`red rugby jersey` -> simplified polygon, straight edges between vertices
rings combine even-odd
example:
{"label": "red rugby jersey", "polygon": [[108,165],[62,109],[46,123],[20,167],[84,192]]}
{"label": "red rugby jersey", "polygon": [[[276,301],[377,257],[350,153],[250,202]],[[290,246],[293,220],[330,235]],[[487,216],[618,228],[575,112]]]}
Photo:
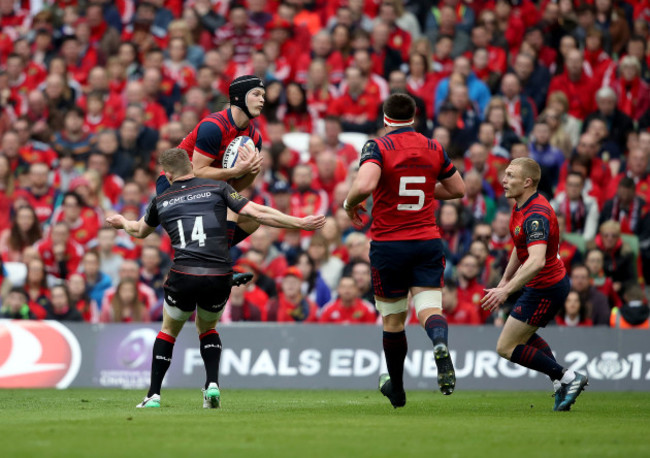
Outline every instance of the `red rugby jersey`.
{"label": "red rugby jersey", "polygon": [[214,159],[213,165],[218,168],[222,168],[222,160],[225,150],[232,140],[239,136],[247,136],[252,138],[259,151],[261,148],[263,139],[251,121],[248,126],[243,129],[238,128],[232,116],[231,109],[226,109],[219,112],[213,113],[201,120],[193,130],[181,142],[177,147],[186,150],[191,161],[195,149],[207,157]]}
{"label": "red rugby jersey", "polygon": [[364,146],[360,163],[373,162],[382,167],[381,178],[373,194],[372,223],[370,231],[371,239],[377,241],[422,240],[441,238],[434,214],[436,200],[434,195],[436,183],[440,180],[450,177],[456,170],[441,145],[435,140],[429,139],[410,128],[400,128],[376,139],[368,141]]}
{"label": "red rugby jersey", "polygon": [[528,247],[542,243],[547,244],[546,263],[544,267],[526,286],[536,288],[544,288],[552,286],[561,280],[566,274],[565,266],[560,259],[559,252],[559,229],[556,216],[554,211],[546,198],[535,192],[521,208],[514,206],[510,222],[510,230],[519,261],[522,265],[529,257]]}

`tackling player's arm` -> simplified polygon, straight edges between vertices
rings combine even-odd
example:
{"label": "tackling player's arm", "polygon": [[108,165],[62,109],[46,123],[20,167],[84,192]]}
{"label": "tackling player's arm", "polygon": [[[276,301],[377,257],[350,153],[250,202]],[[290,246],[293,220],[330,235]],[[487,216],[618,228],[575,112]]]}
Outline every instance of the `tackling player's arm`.
{"label": "tackling player's arm", "polygon": [[312,231],[323,227],[325,223],[325,215],[310,215],[303,218],[292,217],[272,208],[249,201],[238,214],[250,217],[259,223],[269,226],[281,228],[298,229]]}
{"label": "tackling player's arm", "polygon": [[298,229],[312,231],[323,227],[325,223],[325,215],[310,215],[303,218],[299,218],[287,215],[275,209],[249,201],[245,198],[236,192],[232,186],[226,184],[224,191],[224,197],[229,208],[241,215],[247,216],[261,224],[269,226],[281,228]]}
{"label": "tackling player's arm", "polygon": [[130,235],[137,238],[145,238],[155,230],[155,228],[148,225],[145,221],[145,217],[142,217],[139,221],[128,220],[123,216],[119,214],[106,218],[106,222],[116,229],[123,229]]}
{"label": "tackling player's arm", "polygon": [[381,175],[383,160],[376,142],[372,141],[368,141],[364,146],[360,161],[361,164],[358,173],[344,202],[343,206],[347,213],[353,224],[359,226],[362,224],[360,213],[366,210],[362,203],[371,195],[378,185]]}

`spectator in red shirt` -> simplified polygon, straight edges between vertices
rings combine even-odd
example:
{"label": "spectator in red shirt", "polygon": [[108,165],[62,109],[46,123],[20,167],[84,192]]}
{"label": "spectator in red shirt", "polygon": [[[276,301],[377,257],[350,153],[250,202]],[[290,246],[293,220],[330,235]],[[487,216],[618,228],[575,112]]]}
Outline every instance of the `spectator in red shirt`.
{"label": "spectator in red shirt", "polygon": [[[312,301],[302,295],[301,286],[303,278],[301,271],[296,267],[288,267],[285,272],[282,281],[282,289],[279,294],[278,301],[277,321],[286,323],[305,322],[318,322],[317,318],[318,308]],[[253,235],[259,233],[258,229]]]}
{"label": "spectator in red shirt", "polygon": [[333,100],[329,108],[328,113],[340,117],[344,131],[349,131],[369,133],[376,131],[376,124],[378,109],[381,102],[377,92],[371,92],[366,89],[367,79],[363,77],[360,69],[355,67],[348,67],[345,72],[345,80],[347,84],[347,89],[343,95]]}
{"label": "spectator in red shirt", "polygon": [[342,126],[340,118],[332,115],[325,116],[324,133],[323,138],[325,145],[325,151],[330,151],[335,153],[338,158],[340,158],[347,167],[354,163],[358,163],[359,159],[359,153],[353,145],[339,141],[339,136],[342,132]]}
{"label": "spectator in red shirt", "polygon": [[58,162],[58,158],[56,152],[46,143],[31,139],[31,128],[29,120],[24,117],[16,120],[13,124],[13,128],[18,136],[19,144],[19,152],[20,156],[28,165],[36,162],[41,162],[45,163],[52,169]]}
{"label": "spectator in red shirt", "polygon": [[282,276],[287,267],[287,261],[283,255],[273,244],[274,239],[270,229],[264,226],[259,226],[261,227],[250,236],[250,245],[252,249],[262,254],[263,259],[260,265],[262,271],[273,279],[278,279]]}
{"label": "spectator in red shirt", "polygon": [[72,239],[83,247],[87,247],[90,243],[95,241],[98,231],[102,224],[99,216],[93,208],[85,206],[80,196],[75,191],[69,191],[64,195],[61,207],[57,208],[53,216],[53,220],[57,222],[64,221],[69,228]]}
{"label": "spectator in red shirt", "polygon": [[394,49],[389,46],[390,26],[380,20],[374,23],[370,38],[370,48],[372,63],[372,68],[373,72],[387,78],[392,71],[399,70],[403,62],[401,54],[401,50]]}
{"label": "spectator in red shirt", "polygon": [[35,79],[29,77],[25,69],[25,61],[19,54],[10,54],[7,59],[6,64],[6,70],[8,78],[8,82],[11,92],[14,97],[18,95],[26,96],[29,92],[37,87],[38,83]]}
{"label": "spectator in red shirt", "polygon": [[595,99],[595,93],[597,88],[592,78],[586,75],[583,69],[583,57],[579,50],[575,49],[568,52],[566,60],[566,68],[563,74],[554,77],[551,81],[548,92],[550,94],[556,91],[561,91],[566,95],[569,101],[569,114],[583,121],[587,115],[593,111]]}
{"label": "spectator in red shirt", "polygon": [[595,136],[589,133],[581,135],[573,157],[569,163],[565,162],[561,169],[558,186],[555,193],[563,191],[565,186],[567,174],[569,170],[574,170],[582,173],[588,180],[585,181],[585,189],[587,193],[596,199],[600,208],[604,205],[606,198],[606,184],[610,182],[611,178],[611,171],[605,162],[597,156],[599,150],[599,146]]}
{"label": "spectator in red shirt", "polygon": [[90,154],[88,161],[87,169],[97,171],[102,181],[102,189],[104,196],[108,198],[113,206],[118,202],[124,186],[124,180],[118,175],[110,173],[110,169],[109,158],[101,152],[96,151]]}
{"label": "spectator in red shirt", "polygon": [[632,56],[626,56],[621,60],[620,67],[620,77],[614,84],[614,88],[618,96],[618,108],[624,113],[636,121],[650,108],[650,85],[643,80],[640,76],[641,70],[641,65],[637,58]]}
{"label": "spectator in red shirt", "polygon": [[310,62],[306,85],[307,106],[313,120],[318,120],[323,119],[326,115],[328,107],[332,100],[337,97],[338,91],[336,87],[332,85],[325,61],[321,59],[316,59]]}
{"label": "spectator in red shirt", "polygon": [[565,301],[564,306],[560,309],[556,318],[556,323],[560,326],[593,326],[592,320],[587,316],[586,303],[576,291],[570,291]]}
{"label": "spectator in red shirt", "polygon": [[506,72],[507,68],[507,58],[505,50],[500,47],[491,45],[490,42],[490,35],[485,26],[481,24],[473,26],[471,33],[471,40],[472,46],[470,50],[464,54],[470,59],[472,59],[472,53],[478,49],[486,49],[488,53],[488,69],[500,76]]}
{"label": "spectator in red shirt", "polygon": [[389,27],[389,31],[388,46],[395,50],[399,51],[403,61],[408,61],[412,38],[410,32],[404,30],[397,25],[396,22],[398,18],[396,7],[393,3],[386,1],[381,3],[378,14],[378,19]]}
{"label": "spectator in red shirt", "polygon": [[188,44],[185,38],[181,37],[170,38],[168,47],[169,57],[164,63],[164,69],[166,70],[167,76],[176,81],[179,86],[182,93],[184,94],[192,87],[196,84],[196,70],[187,59]]}
{"label": "spectator in red shirt", "polygon": [[624,303],[614,289],[612,279],[604,274],[604,255],[599,249],[593,249],[588,251],[585,258],[585,265],[589,271],[591,283],[597,290],[607,297],[610,309],[616,307],[620,307]]}
{"label": "spectator in red shirt", "polygon": [[261,45],[263,40],[264,30],[249,19],[247,11],[244,5],[238,4],[234,4],[230,10],[227,23],[218,29],[215,33],[214,43],[220,46],[223,42],[230,41],[234,44],[234,50],[233,61],[238,64],[244,64],[248,61],[251,51]]}
{"label": "spectator in red shirt", "polygon": [[294,71],[295,71],[295,81],[303,86],[307,81],[308,70],[311,62],[316,59],[321,59],[325,61],[326,67],[330,82],[337,85],[341,82],[345,65],[341,53],[333,48],[331,35],[326,30],[322,30],[314,35],[311,40],[311,48],[296,59]]}
{"label": "spectator in red shirt", "polygon": [[[119,279],[117,283],[113,283],[115,286],[127,281],[135,282],[137,291],[138,300],[143,303],[147,311],[148,311],[155,307],[157,301],[155,293],[152,288],[139,281],[140,268],[137,262],[133,260],[124,260],[119,267]],[[103,317],[105,306],[110,309],[112,300],[116,293],[117,288],[114,286],[106,290],[100,309],[101,309]]]}
{"label": "spectator in red shirt", "polygon": [[278,110],[278,118],[283,121],[287,132],[299,132],[310,133],[312,130],[313,122],[311,114],[308,109],[306,95],[305,91],[300,84],[293,82],[289,82],[285,89],[286,97],[286,103],[280,106]]}
{"label": "spectator in red shirt", "polygon": [[59,279],[67,279],[70,274],[76,272],[84,253],[84,248],[72,238],[70,230],[66,222],[61,221],[53,224],[49,236],[40,242],[36,246],[49,274]]}
{"label": "spectator in red shirt", "polygon": [[625,170],[616,175],[611,181],[608,186],[607,193],[607,198],[614,198],[620,181],[625,177],[631,178],[634,182],[636,187],[636,195],[644,199],[646,203],[650,202],[650,174],[647,172],[649,160],[648,154],[638,147],[630,150],[627,158]]}
{"label": "spectator in red shirt", "polygon": [[474,305],[470,303],[460,301],[458,295],[458,291],[456,287],[453,283],[445,283],[442,292],[443,313],[447,320],[448,324],[457,325],[477,325],[481,324],[481,320],[478,311]]}
{"label": "spectator in red shirt", "polygon": [[96,51],[92,48],[87,47],[83,49],[79,39],[75,34],[64,37],[60,48],[60,52],[67,66],[67,72],[69,76],[82,86],[86,85],[89,72],[98,62],[98,57]]}
{"label": "spectator in red shirt", "polygon": [[352,277],[342,277],[339,281],[337,292],[338,296],[337,299],[324,306],[320,313],[319,322],[324,323],[351,324],[373,324],[377,321],[377,317],[371,304],[361,299],[359,289],[355,281]]}
{"label": "spectator in red shirt", "polygon": [[460,260],[457,265],[456,272],[457,294],[459,303],[473,305],[478,312],[481,318],[481,322],[485,322],[490,313],[480,308],[480,301],[483,295],[485,286],[479,282],[479,278],[480,268],[479,261],[473,254],[466,254]]}
{"label": "spectator in red shirt", "polygon": [[57,196],[56,190],[48,184],[49,167],[44,163],[39,162],[30,165],[26,188],[18,189],[15,193],[15,199],[24,199],[36,212],[40,223],[42,224],[48,221],[52,214]]}
{"label": "spectator in red shirt", "polygon": [[100,317],[100,322],[105,323],[118,323],[131,322],[138,323],[151,321],[148,309],[145,304],[140,298],[138,292],[138,283],[130,278],[120,281],[117,287],[115,293],[109,302],[102,306]]}

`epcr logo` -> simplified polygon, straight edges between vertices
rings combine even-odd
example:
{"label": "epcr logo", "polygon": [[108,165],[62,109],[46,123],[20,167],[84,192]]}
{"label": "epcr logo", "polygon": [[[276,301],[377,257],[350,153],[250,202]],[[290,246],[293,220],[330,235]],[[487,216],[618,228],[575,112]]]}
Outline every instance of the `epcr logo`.
{"label": "epcr logo", "polygon": [[591,360],[587,366],[590,376],[595,379],[604,380],[618,380],[623,379],[628,376],[632,365],[624,358],[620,358],[617,352],[613,352],[603,352],[601,357],[597,357]]}
{"label": "epcr logo", "polygon": [[60,323],[53,321],[40,321],[0,320],[0,388],[39,388],[54,387],[62,389],[68,387],[78,374],[81,362],[81,350],[77,340],[70,330]]}
{"label": "epcr logo", "polygon": [[142,328],[130,332],[126,338],[119,345],[117,354],[119,362],[125,367],[131,369],[136,369],[148,362],[152,352],[153,345],[157,336],[157,332],[151,329],[146,328]]}

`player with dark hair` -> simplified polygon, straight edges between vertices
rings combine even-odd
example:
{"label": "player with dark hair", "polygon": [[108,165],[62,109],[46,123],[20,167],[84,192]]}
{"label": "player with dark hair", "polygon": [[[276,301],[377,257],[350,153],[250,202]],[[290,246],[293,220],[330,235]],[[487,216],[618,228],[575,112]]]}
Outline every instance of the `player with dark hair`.
{"label": "player with dark hair", "polygon": [[154,344],[150,387],[146,397],[137,407],[159,407],[161,386],[164,376],[170,365],[174,343],[184,324],[197,308],[196,323],[200,341],[200,351],[206,369],[206,380],[204,388],[204,408],[215,408],[220,406],[220,391],[218,385],[218,371],[222,345],[215,327],[223,311],[232,286],[232,272],[226,225],[227,209],[251,218],[258,223],[276,227],[315,230],[323,226],[325,221],[324,216],[311,215],[304,218],[291,217],[271,208],[253,203],[237,193],[233,187],[224,182],[196,177],[186,151],[176,148],[162,152],[160,162],[171,187],[151,201],[144,216],[138,221],[126,220],[121,214],[107,218],[108,223],[118,229],[124,229],[134,237],[143,238],[152,233],[160,223],[170,235],[175,253],[174,261],[164,288],[164,304],[162,328]]}
{"label": "player with dark hair", "polygon": [[547,342],[536,333],[539,327],[545,327],[564,304],[570,289],[570,284],[564,265],[558,256],[559,230],[556,215],[548,201],[536,191],[541,177],[541,167],[531,158],[518,158],[513,160],[507,168],[502,182],[506,197],[516,201],[510,222],[510,232],[515,245],[500,283],[494,288],[487,290],[481,302],[484,309],[491,311],[502,305],[511,294],[522,289],[522,294],[514,304],[497,343],[497,353],[512,362],[548,375],[555,385],[555,411],[568,411],[589,382],[587,376],[562,367],[555,359]]}
{"label": "player with dark hair", "polygon": [[[237,78],[230,84],[229,91],[231,107],[203,118],[192,131],[181,142],[177,147],[186,151],[193,165],[194,171],[197,177],[230,182],[236,191],[240,191],[250,186],[261,169],[262,158],[259,152],[262,146],[262,137],[251,121],[259,116],[264,105],[265,89],[263,81],[255,75],[245,75]],[[228,212],[229,244],[234,246],[256,230],[259,225],[249,218],[240,218],[233,212]],[[239,151],[239,158],[231,169],[222,168],[222,161],[224,152],[233,139],[240,136],[249,136],[255,144],[256,152],[243,147]],[[158,194],[162,193],[169,185],[162,175],[158,180],[156,186]],[[250,276],[236,273],[235,284],[245,283]]]}
{"label": "player with dark hair", "polygon": [[433,342],[440,391],[447,396],[455,389],[455,373],[448,349],[447,322],[442,313],[442,298],[443,274],[445,263],[443,248],[434,214],[435,200],[461,198],[465,191],[463,180],[439,143],[415,132],[413,126],[416,109],[414,100],[408,94],[396,93],[388,97],[384,105],[384,124],[387,132],[384,136],[367,142],[363,147],[358,174],[343,205],[354,225],[361,225],[360,213],[366,210],[363,203],[372,193],[373,198],[370,257],[376,308],[382,314],[383,328],[383,346],[389,373],[379,376],[380,389],[395,408],[405,406],[406,398],[403,383],[403,370],[408,347],[404,326],[408,311],[407,294],[411,292],[419,321]]}

